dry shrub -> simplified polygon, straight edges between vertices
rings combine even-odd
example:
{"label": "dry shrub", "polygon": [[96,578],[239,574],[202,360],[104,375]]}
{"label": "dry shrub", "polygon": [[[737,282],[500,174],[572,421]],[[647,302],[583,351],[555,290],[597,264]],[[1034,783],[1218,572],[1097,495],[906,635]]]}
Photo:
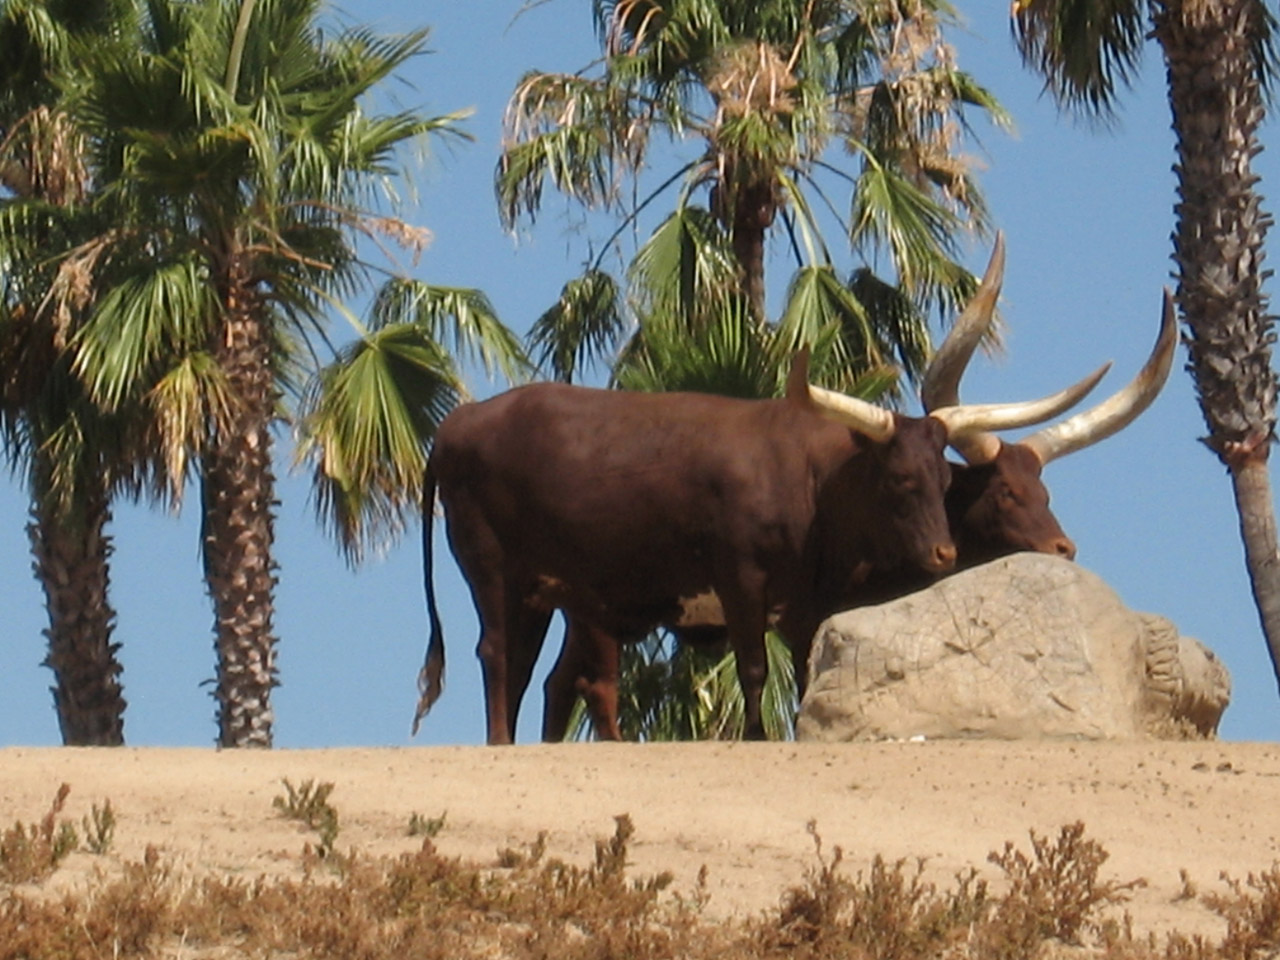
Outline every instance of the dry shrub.
{"label": "dry shrub", "polygon": [[1099,869],[1108,856],[1098,843],[1085,838],[1081,823],[1064,826],[1055,840],[1031,833],[1031,853],[1021,852],[1010,843],[988,858],[1005,873],[1007,893],[997,897],[972,868],[957,875],[953,887],[944,891],[923,879],[924,861],[873,859],[869,870],[851,879],[841,873],[842,852],[838,847],[830,858],[823,857],[821,841],[812,822],[809,827],[817,849],[818,866],[807,873],[805,883],[785,893],[778,916],[767,918],[757,929],[756,944],[764,956],[906,960],[921,958],[973,958],[977,960],[1026,960],[1065,945],[1107,954],[1115,960],[1143,956],[1146,948],[1127,934],[1127,929],[1104,916],[1104,909],[1122,903],[1141,881],[1123,883],[1099,880]]}
{"label": "dry shrub", "polygon": [[1056,840],[1030,832],[1032,851],[1029,856],[1007,843],[1001,853],[992,853],[988,859],[1003,870],[1010,888],[994,907],[990,925],[984,931],[984,956],[1020,960],[1030,955],[1040,943],[1052,939],[1069,944],[1079,944],[1083,934],[1108,937],[1115,932],[1102,926],[1099,917],[1101,908],[1125,902],[1131,890],[1145,885],[1145,880],[1100,882],[1099,872],[1108,855],[1098,842],[1084,838],[1084,824],[1078,821],[1062,827]]}
{"label": "dry shrub", "polygon": [[85,847],[91,852],[98,855],[108,854],[113,842],[116,823],[115,812],[108,798],[100,808],[96,803],[92,805],[90,814],[81,820],[85,838]]}
{"label": "dry shrub", "polygon": [[58,789],[50,809],[39,824],[25,825],[18,821],[0,835],[0,883],[14,884],[39,882],[52,874],[61,860],[79,846],[74,826],[59,819],[71,787],[64,783]]}
{"label": "dry shrub", "polygon": [[[631,878],[627,860],[634,829],[629,817],[619,816],[612,836],[598,841],[592,862],[582,867],[547,856],[545,834],[521,849],[500,851],[492,866],[442,856],[428,837],[415,852],[375,859],[354,853],[339,859],[338,869],[315,870],[315,858],[301,857],[299,875],[290,878],[180,877],[149,847],[141,863],[124,863],[110,876],[100,872],[82,891],[54,896],[48,891],[10,889],[0,896],[0,960],[88,960],[169,956],[368,960],[508,960],[708,960],[724,957],[746,960],[1051,960],[1063,957],[1109,960],[1265,960],[1280,949],[1280,866],[1241,882],[1226,878],[1229,893],[1201,899],[1226,920],[1227,934],[1219,943],[1178,934],[1140,939],[1106,916],[1139,882],[1102,881],[1098,876],[1107,856],[1078,823],[1064,826],[1054,838],[1032,833],[1029,853],[1007,845],[989,858],[1005,874],[999,895],[970,868],[945,890],[923,879],[924,861],[873,859],[867,869],[846,877],[841,849],[825,854],[816,826],[809,824],[817,864],[782,898],[779,908],[749,921],[712,922],[700,913],[706,901],[705,871],[692,898],[671,895],[669,874]],[[60,800],[39,827],[7,832],[29,846],[56,839]],[[317,790],[293,791],[299,809],[311,806]],[[314,808],[328,804],[326,791]]]}
{"label": "dry shrub", "polygon": [[1220,946],[1221,955],[1229,960],[1251,960],[1256,957],[1275,957],[1280,951],[1280,865],[1273,865],[1270,870],[1259,874],[1250,873],[1244,882],[1223,873],[1221,877],[1231,891],[1231,896],[1208,894],[1203,897],[1203,902],[1227,921],[1227,932]]}
{"label": "dry shrub", "polygon": [[805,884],[785,892],[777,917],[768,917],[756,930],[756,942],[761,954],[824,958],[875,958],[879,960],[911,960],[943,954],[983,917],[988,898],[987,885],[971,871],[958,875],[956,889],[943,893],[922,878],[925,860],[889,862],[875,855],[868,871],[850,879],[841,874],[842,850],[837,846],[829,859],[823,856],[821,839],[812,821],[807,829],[813,838],[818,866],[807,872]]}
{"label": "dry shrub", "polygon": [[329,802],[329,797],[335,786],[330,782],[316,784],[311,780],[306,780],[296,789],[286,777],[282,782],[286,789],[286,795],[273,798],[273,805],[283,817],[301,822],[317,832],[319,842],[317,847],[308,849],[308,853],[322,859],[332,857],[339,830],[339,819],[337,810]]}
{"label": "dry shrub", "polygon": [[55,900],[10,892],[0,904],[0,960],[99,960],[103,957],[147,957],[159,940],[171,933],[172,891],[168,870],[161,865],[157,851],[149,847],[142,863],[125,863],[121,877],[109,881],[100,875],[97,884],[80,896],[68,892]]}

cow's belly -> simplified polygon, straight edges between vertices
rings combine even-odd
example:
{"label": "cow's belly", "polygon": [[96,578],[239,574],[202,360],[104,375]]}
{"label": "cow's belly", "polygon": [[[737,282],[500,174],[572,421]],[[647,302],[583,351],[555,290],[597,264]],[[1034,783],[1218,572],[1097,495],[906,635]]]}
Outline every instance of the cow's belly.
{"label": "cow's belly", "polygon": [[562,578],[543,574],[536,577],[534,587],[526,599],[530,605],[546,610],[563,610],[573,616],[582,618],[616,635],[625,636],[645,633],[660,626],[679,629],[704,627],[723,628],[725,624],[724,610],[718,596],[711,590],[689,591],[686,595],[673,596],[674,591],[663,596],[653,594],[640,596],[603,596],[595,590]]}
{"label": "cow's belly", "polygon": [[[712,590],[704,590],[677,597],[674,601],[654,601],[630,604],[610,604],[587,592],[573,589],[567,582],[549,576],[541,576],[531,602],[545,609],[560,609],[581,617],[621,638],[645,633],[660,626],[679,631],[710,628],[723,629],[727,623],[720,597]],[[770,610],[769,623],[775,624],[781,611],[776,608]]]}
{"label": "cow's belly", "polygon": [[678,599],[679,613],[673,625],[679,628],[713,626],[721,627],[725,625],[725,617],[723,607],[718,596],[712,590]]}

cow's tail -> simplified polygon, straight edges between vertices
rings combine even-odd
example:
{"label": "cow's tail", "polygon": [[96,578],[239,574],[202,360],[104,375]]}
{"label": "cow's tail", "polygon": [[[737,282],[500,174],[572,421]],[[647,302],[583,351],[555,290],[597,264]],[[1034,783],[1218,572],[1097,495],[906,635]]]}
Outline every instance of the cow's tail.
{"label": "cow's tail", "polygon": [[411,735],[416,735],[422,718],[427,714],[442,692],[445,657],[441,622],[438,613],[433,583],[433,524],[436,484],[436,477],[429,457],[424,477],[422,499],[423,577],[430,631],[424,664],[418,676],[419,699],[413,722]]}

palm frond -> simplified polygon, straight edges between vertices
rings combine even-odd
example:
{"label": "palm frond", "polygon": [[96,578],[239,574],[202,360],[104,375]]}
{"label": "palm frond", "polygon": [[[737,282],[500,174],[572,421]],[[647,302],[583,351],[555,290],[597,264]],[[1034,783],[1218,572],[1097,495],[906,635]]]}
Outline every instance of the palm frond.
{"label": "palm frond", "polygon": [[[849,290],[854,299],[865,307],[871,336],[881,355],[893,355],[909,381],[914,381],[923,373],[931,348],[927,319],[916,302],[901,289],[885,281],[868,268],[858,268],[850,279]],[[958,281],[959,296],[966,301],[976,288],[974,278],[966,273],[968,281]]]}
{"label": "palm frond", "polygon": [[349,561],[358,563],[370,548],[385,545],[403,530],[407,517],[418,509],[427,448],[441,419],[459,402],[463,387],[450,358],[419,324],[395,324],[382,327],[347,349],[312,380],[301,408],[298,459],[311,464],[313,504],[324,526],[335,535]]}
{"label": "palm frond", "polygon": [[630,294],[638,312],[644,315],[666,318],[690,328],[700,325],[702,313],[718,314],[736,294],[738,266],[727,237],[713,216],[702,207],[681,205],[653,233],[632,261],[628,275]]}
{"label": "palm frond", "polygon": [[419,281],[399,278],[388,282],[379,290],[371,309],[372,323],[375,329],[397,324],[411,323],[419,327],[431,341],[445,345],[454,354],[480,361],[488,375],[498,372],[510,382],[518,382],[527,376],[530,365],[517,336],[501,322],[487,297],[477,289],[438,286]]}
{"label": "palm frond", "polygon": [[715,315],[705,311],[700,326],[692,329],[654,317],[642,322],[641,329],[616,363],[613,372],[613,384],[624,389],[647,391],[691,391],[749,398],[769,397],[778,394],[782,377],[783,357],[779,339],[772,328],[758,324],[742,300],[735,300],[723,305],[723,312]]}
{"label": "palm frond", "polygon": [[841,350],[849,367],[863,370],[882,362],[866,308],[853,292],[843,284],[830,266],[811,266],[797,271],[788,290],[785,307],[779,325],[779,333],[790,350],[815,343],[823,330],[833,327],[841,331]]}
{"label": "palm frond", "polygon": [[900,288],[923,303],[946,304],[952,296],[958,269],[952,255],[955,238],[964,226],[955,212],[940,202],[899,171],[870,160],[858,180],[851,217],[851,240],[855,246],[870,251],[883,247],[888,249]]}
{"label": "palm frond", "polygon": [[618,195],[614,172],[640,168],[647,145],[648,131],[644,114],[633,111],[626,92],[590,79],[570,75],[531,73],[524,77],[513,94],[504,119],[504,148],[495,175],[495,191],[504,225],[510,230],[522,214],[534,219],[540,207],[543,184],[548,180],[559,190],[587,206],[609,206]]}
{"label": "palm frond", "polygon": [[1107,118],[1113,109],[1118,86],[1130,85],[1137,70],[1146,33],[1146,5],[1123,0],[1020,0],[1014,4],[1013,30],[1024,61],[1044,78],[1046,90],[1060,103],[1097,118]]}
{"label": "palm frond", "polygon": [[218,308],[203,265],[197,258],[189,257],[167,263],[141,264],[100,296],[93,306],[88,321],[76,336],[76,371],[84,380],[92,396],[108,410],[117,408],[147,389],[150,377],[163,370],[167,358],[202,347]]}
{"label": "palm frond", "polygon": [[146,407],[152,412],[156,441],[155,452],[160,462],[155,476],[164,480],[166,497],[177,506],[181,504],[193,457],[204,449],[213,425],[228,422],[234,402],[227,385],[225,375],[212,356],[204,352],[193,352],[180,358],[174,366],[158,378],[145,397]]}
{"label": "palm frond", "polygon": [[526,338],[536,366],[562,382],[572,382],[575,374],[584,365],[605,359],[616,347],[625,323],[620,306],[620,293],[613,278],[603,270],[590,270],[569,282],[562,288],[558,301],[534,322]]}
{"label": "palm frond", "polygon": [[[698,739],[741,739],[745,728],[745,702],[738,682],[736,655],[730,650],[695,680],[695,694],[700,708],[697,717]],[[798,706],[793,665],[789,648],[780,635],[770,629],[765,636],[765,652],[768,672],[761,707],[767,737],[774,741],[794,739],[794,720]]]}
{"label": "palm frond", "polygon": [[[623,645],[618,724],[625,740],[656,742],[740,739],[744,728],[744,703],[737,677],[735,655],[720,644],[677,644],[669,634],[655,633],[636,643]],[[792,660],[786,642],[774,631],[767,632],[765,639],[768,674],[761,706],[767,735],[773,740],[794,739],[794,719],[798,707]],[[586,740],[592,732],[585,706],[580,700],[570,718],[568,739]]]}

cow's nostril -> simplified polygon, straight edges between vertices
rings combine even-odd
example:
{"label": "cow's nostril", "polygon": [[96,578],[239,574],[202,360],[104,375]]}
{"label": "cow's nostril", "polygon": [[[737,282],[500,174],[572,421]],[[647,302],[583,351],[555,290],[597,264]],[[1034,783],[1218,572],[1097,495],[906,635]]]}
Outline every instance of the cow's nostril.
{"label": "cow's nostril", "polygon": [[939,570],[948,570],[955,566],[957,552],[954,545],[941,545],[935,548],[935,561]]}
{"label": "cow's nostril", "polygon": [[1076,545],[1068,538],[1064,537],[1059,539],[1053,544],[1054,552],[1059,556],[1068,560],[1074,560],[1076,553]]}

